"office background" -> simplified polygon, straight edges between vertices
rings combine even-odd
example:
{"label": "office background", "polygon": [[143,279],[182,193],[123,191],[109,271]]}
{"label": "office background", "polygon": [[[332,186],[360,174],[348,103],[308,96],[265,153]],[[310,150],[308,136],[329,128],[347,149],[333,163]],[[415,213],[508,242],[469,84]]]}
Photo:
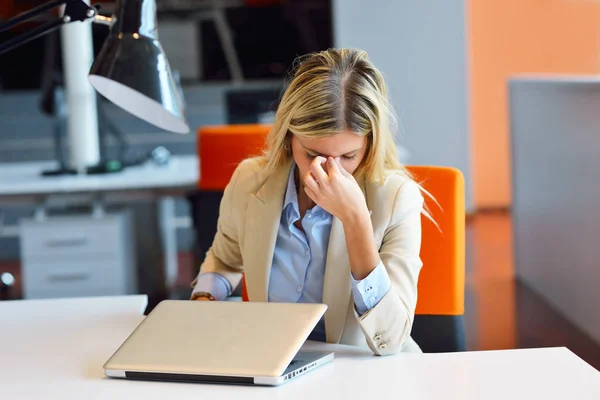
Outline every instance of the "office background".
{"label": "office background", "polygon": [[[268,107],[275,99],[294,56],[331,47],[358,47],[366,50],[386,77],[392,100],[400,118],[402,155],[409,164],[454,166],[462,171],[466,184],[466,208],[470,217],[467,228],[467,344],[470,349],[512,348],[533,345],[568,345],[599,368],[600,364],[598,337],[585,323],[586,315],[571,320],[568,309],[553,303],[546,292],[525,277],[520,281],[513,240],[522,231],[510,210],[524,210],[513,202],[518,174],[512,159],[527,160],[514,146],[513,134],[526,135],[532,128],[514,133],[510,128],[523,125],[511,117],[540,119],[532,104],[511,114],[511,79],[524,76],[555,81],[584,78],[592,81],[600,69],[600,2],[585,0],[406,1],[373,0],[267,1],[232,2],[225,12],[234,34],[235,49],[241,61],[244,80],[239,83],[231,74],[213,21],[198,22],[192,15],[201,2],[188,1],[186,10],[169,10],[170,1],[163,2],[159,14],[159,35],[173,68],[179,72],[186,104],[188,121],[193,131],[205,125],[217,125],[244,120],[244,92],[261,102],[262,110],[252,110],[253,117],[269,122]],[[0,163],[53,160],[52,118],[40,112],[40,91],[45,39],[40,39],[23,49],[0,56]],[[132,158],[162,144],[174,155],[196,155],[196,134],[181,136],[163,132],[103,101],[107,117],[127,135]],[[12,232],[0,231],[0,264],[19,268],[19,238]],[[192,226],[177,230],[177,244],[182,270],[194,268],[188,256],[196,241]],[[35,211],[26,206],[0,209],[4,226],[13,226]],[[31,7],[36,1],[4,1],[0,7],[0,19]],[[155,206],[150,204],[131,204],[138,221],[147,221]],[[591,108],[587,115],[564,115],[575,130],[581,120],[587,128],[595,111]],[[184,197],[176,200],[176,215],[183,217],[190,216],[190,204]],[[138,250],[138,262],[157,257],[143,244]],[[138,236],[144,236],[149,229],[145,223],[134,224]],[[599,305],[597,296],[583,299],[591,310]],[[94,27],[95,41],[101,42],[107,31]],[[540,171],[540,177],[531,177],[533,182],[542,178],[543,166],[519,164]],[[116,140],[108,138],[109,152],[117,152]],[[543,260],[532,258],[527,261],[540,268]],[[150,234],[146,246],[159,240],[157,235]],[[558,288],[558,292],[567,298],[576,294]],[[542,138],[538,151],[545,150]]]}

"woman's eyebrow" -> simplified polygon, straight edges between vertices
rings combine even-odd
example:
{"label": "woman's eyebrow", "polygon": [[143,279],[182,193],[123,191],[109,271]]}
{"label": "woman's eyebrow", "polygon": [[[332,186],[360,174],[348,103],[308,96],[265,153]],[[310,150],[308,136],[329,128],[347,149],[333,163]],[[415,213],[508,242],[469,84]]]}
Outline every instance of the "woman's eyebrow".
{"label": "woman's eyebrow", "polygon": [[[301,144],[302,147],[308,152],[310,152],[318,156],[327,157],[328,157],[319,152],[312,149],[308,148]],[[352,150],[343,154],[345,156],[352,155],[350,154],[356,153],[362,149],[360,148],[358,149]]]}

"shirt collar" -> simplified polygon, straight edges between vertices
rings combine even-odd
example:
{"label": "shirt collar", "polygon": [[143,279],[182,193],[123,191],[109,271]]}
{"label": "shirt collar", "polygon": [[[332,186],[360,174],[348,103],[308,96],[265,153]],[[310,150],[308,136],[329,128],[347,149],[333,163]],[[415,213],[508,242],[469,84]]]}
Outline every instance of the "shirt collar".
{"label": "shirt collar", "polygon": [[283,204],[283,210],[287,210],[288,218],[293,216],[297,219],[299,219],[299,209],[297,193],[295,181],[295,175],[296,167],[295,163],[293,163],[289,173],[285,196]]}

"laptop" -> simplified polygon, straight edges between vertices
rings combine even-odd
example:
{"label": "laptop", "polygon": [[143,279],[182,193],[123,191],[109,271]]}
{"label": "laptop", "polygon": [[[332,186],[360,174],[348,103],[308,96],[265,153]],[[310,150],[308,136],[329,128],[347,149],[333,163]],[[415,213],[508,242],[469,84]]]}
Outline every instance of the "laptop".
{"label": "laptop", "polygon": [[112,378],[164,381],[220,383],[276,386],[301,376],[333,360],[333,352],[300,352],[301,347],[324,314],[328,306],[321,304],[270,303],[256,302],[220,302],[177,300],[165,300],[157,305],[104,365],[105,375]]}

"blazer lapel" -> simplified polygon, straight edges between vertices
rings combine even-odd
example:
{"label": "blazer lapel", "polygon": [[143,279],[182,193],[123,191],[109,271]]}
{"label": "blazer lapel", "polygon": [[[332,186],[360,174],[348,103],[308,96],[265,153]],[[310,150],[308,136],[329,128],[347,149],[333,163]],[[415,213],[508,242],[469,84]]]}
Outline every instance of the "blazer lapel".
{"label": "blazer lapel", "polygon": [[331,230],[326,263],[324,283],[323,302],[329,306],[325,314],[326,341],[330,343],[338,343],[342,333],[351,296],[351,277],[350,267],[343,226],[340,220],[334,217]]}
{"label": "blazer lapel", "polygon": [[264,302],[268,301],[268,288],[271,266],[278,232],[284,197],[291,164],[278,169],[270,175],[256,193],[250,195],[246,214],[244,248],[244,262],[245,278],[249,301]]}
{"label": "blazer lapel", "polygon": [[[343,224],[339,219],[334,217],[333,219],[328,248],[324,282],[323,302],[329,306],[325,314],[326,341],[330,343],[338,343],[342,335],[351,300],[351,270]],[[366,192],[364,180],[359,178],[357,181],[362,191],[364,197]]]}

